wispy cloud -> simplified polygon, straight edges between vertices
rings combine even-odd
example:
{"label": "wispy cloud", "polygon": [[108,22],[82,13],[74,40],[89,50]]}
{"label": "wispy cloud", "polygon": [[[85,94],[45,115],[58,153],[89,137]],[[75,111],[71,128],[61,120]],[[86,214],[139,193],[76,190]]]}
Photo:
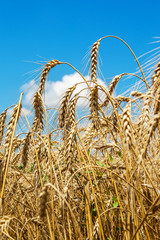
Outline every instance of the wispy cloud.
{"label": "wispy cloud", "polygon": [[24,107],[23,106],[21,113],[23,114],[21,115],[26,115],[27,117],[31,115],[32,113],[30,110]]}
{"label": "wispy cloud", "polygon": [[[76,94],[77,93],[81,91],[80,96],[89,96],[89,92],[88,89],[85,90],[87,86],[83,79],[82,78],[79,74],[75,72],[75,73],[69,75],[65,75],[63,76],[61,81],[51,82],[52,81],[47,81],[46,83],[44,96],[45,104],[49,107],[55,107],[59,101],[60,101],[63,96],[63,95],[67,89],[77,83],[81,83],[82,81],[82,84],[78,84],[74,93]],[[24,93],[23,105],[28,106],[32,104],[33,100],[34,93],[35,93],[38,87],[38,86],[33,80],[28,83],[23,85],[21,88],[21,89]],[[80,98],[77,105],[82,107],[86,105],[86,99],[82,98]],[[104,86],[105,86],[105,83],[100,79],[98,79],[98,83]],[[86,76],[85,79],[88,80],[89,80],[89,76]],[[83,88],[84,90],[83,91],[80,90],[82,90]]]}
{"label": "wispy cloud", "polygon": [[33,81],[35,80],[31,80],[30,82],[23,85],[22,84],[21,91],[24,92],[23,103],[23,104],[27,106],[31,104],[32,104],[33,98],[33,97],[35,93],[38,88],[38,85]]}

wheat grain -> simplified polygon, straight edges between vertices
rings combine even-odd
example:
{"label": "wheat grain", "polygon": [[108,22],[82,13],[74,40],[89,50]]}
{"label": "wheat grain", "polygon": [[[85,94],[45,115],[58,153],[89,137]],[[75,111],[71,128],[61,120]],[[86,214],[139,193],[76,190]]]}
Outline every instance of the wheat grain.
{"label": "wheat grain", "polygon": [[141,97],[142,98],[143,97],[143,93],[136,91],[132,91],[131,94],[131,96],[135,97],[139,97],[137,98]]}
{"label": "wheat grain", "polygon": [[113,99],[117,102],[118,102],[119,106],[122,102],[129,102],[130,100],[130,98],[128,97],[122,96],[118,96]]}

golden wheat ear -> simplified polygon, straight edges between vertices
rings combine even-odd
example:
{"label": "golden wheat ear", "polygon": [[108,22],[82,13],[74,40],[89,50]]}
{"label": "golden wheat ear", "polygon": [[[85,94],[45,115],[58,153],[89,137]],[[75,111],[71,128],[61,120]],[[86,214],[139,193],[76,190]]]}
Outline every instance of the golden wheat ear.
{"label": "golden wheat ear", "polygon": [[2,142],[4,131],[4,129],[6,117],[7,114],[5,113],[8,111],[5,110],[0,116],[0,145]]}
{"label": "golden wheat ear", "polygon": [[[109,88],[108,86],[108,91],[111,96],[116,86],[124,74],[120,74],[120,75],[115,76],[110,83]],[[108,97],[107,96],[105,100],[101,105],[101,107],[106,106],[108,105],[109,101]]]}
{"label": "golden wheat ear", "polygon": [[68,104],[68,108],[65,119],[65,127],[64,125],[65,130],[69,131],[76,123],[76,115],[75,117],[76,106],[78,99],[78,95],[76,94],[70,101]]}
{"label": "golden wheat ear", "polygon": [[59,114],[59,124],[60,128],[63,128],[64,127],[67,114],[68,106],[69,101],[73,92],[76,88],[76,86],[75,86],[68,88],[69,89],[65,92],[65,96],[64,94],[60,107]]}
{"label": "golden wheat ear", "polygon": [[41,96],[42,96],[44,89],[44,87],[48,73],[49,73],[49,71],[57,65],[61,63],[60,61],[56,60],[52,60],[46,64],[42,72],[40,81],[39,85],[39,89],[38,90]]}
{"label": "golden wheat ear", "polygon": [[154,110],[154,114],[156,114],[160,112],[160,62],[159,62],[155,70],[155,72],[152,78],[153,84],[152,89],[153,87],[153,92],[155,96]]}
{"label": "golden wheat ear", "polygon": [[33,131],[37,131],[41,132],[43,129],[43,120],[44,116],[43,118],[44,109],[43,111],[42,97],[38,91],[37,91],[34,96],[33,106],[34,106],[35,113],[35,117],[33,123],[33,128],[32,126]]}
{"label": "golden wheat ear", "polygon": [[99,41],[98,41],[94,43],[92,47],[91,54],[91,79],[93,82],[97,82],[97,72],[96,74],[97,68],[97,56],[100,43]]}
{"label": "golden wheat ear", "polygon": [[39,218],[42,219],[45,217],[46,213],[46,205],[48,193],[47,188],[49,188],[45,185],[42,189],[42,190],[39,196]]}
{"label": "golden wheat ear", "polygon": [[127,146],[130,147],[132,143],[131,125],[131,105],[132,104],[128,103],[123,111],[122,116],[122,122],[124,133],[124,141]]}
{"label": "golden wheat ear", "polygon": [[23,145],[21,157],[22,161],[21,159],[23,166],[24,170],[26,166],[28,161],[28,155],[30,147],[31,132],[30,134],[30,132],[26,134],[26,136],[23,141]]}
{"label": "golden wheat ear", "polygon": [[98,87],[96,84],[92,89],[90,95],[90,108],[91,118],[93,125],[95,129],[98,129],[100,125],[99,114],[98,96]]}
{"label": "golden wheat ear", "polygon": [[45,66],[42,72],[40,80],[39,87],[37,91],[34,96],[34,99],[33,104],[35,112],[35,116],[33,124],[33,127],[32,127],[34,131],[39,131],[40,133],[43,129],[43,115],[44,111],[43,110],[42,97],[44,90],[44,88],[47,76],[50,70],[56,66],[57,65],[61,63],[57,60],[53,60],[49,62],[48,62]]}

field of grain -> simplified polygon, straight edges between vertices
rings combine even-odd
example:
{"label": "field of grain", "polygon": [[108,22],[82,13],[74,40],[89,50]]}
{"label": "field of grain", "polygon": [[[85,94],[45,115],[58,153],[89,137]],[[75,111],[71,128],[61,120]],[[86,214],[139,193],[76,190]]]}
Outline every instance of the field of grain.
{"label": "field of grain", "polygon": [[[160,239],[160,100],[160,61],[156,64],[152,76],[147,81],[133,50],[121,39],[115,37],[128,47],[138,64],[140,71],[138,75],[125,73],[115,76],[111,81],[108,87],[103,86],[97,82],[97,55],[100,44],[103,38],[94,43],[91,51],[90,80],[86,80],[84,76],[69,63],[68,66],[75,69],[82,77],[82,83],[75,84],[67,90],[62,98],[55,115],[54,119],[50,122],[48,111],[45,105],[43,97],[46,81],[49,71],[60,64],[67,64],[54,59],[45,65],[41,75],[38,89],[33,97],[33,121],[29,121],[26,116],[22,115],[22,93],[18,103],[2,112],[0,116],[0,162],[1,166],[0,179],[0,239],[45,240],[49,239],[58,240],[74,240],[78,239],[91,240],[133,240]],[[129,95],[114,96],[114,91],[119,81],[126,75],[137,78],[141,82],[142,90],[130,91]],[[86,114],[77,115],[77,104],[83,96],[87,105]],[[76,92],[78,84],[83,84],[84,88],[80,92]],[[7,113],[12,109],[11,115]],[[87,96],[82,94],[88,92]],[[52,123],[52,131],[50,126]]]}

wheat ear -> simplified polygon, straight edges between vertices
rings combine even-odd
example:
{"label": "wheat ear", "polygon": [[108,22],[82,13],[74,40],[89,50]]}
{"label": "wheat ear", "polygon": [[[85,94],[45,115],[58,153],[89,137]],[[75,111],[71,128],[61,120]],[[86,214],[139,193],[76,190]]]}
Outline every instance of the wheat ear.
{"label": "wheat ear", "polygon": [[70,98],[72,94],[76,87],[75,84],[73,87],[67,88],[69,89],[65,92],[65,96],[64,94],[60,107],[59,114],[59,124],[60,128],[63,128],[64,127],[67,114],[67,109]]}
{"label": "wheat ear", "polygon": [[39,196],[39,215],[40,219],[43,219],[45,217],[46,213],[45,214],[46,206],[47,199],[48,193],[46,184],[42,189],[42,191]]}
{"label": "wheat ear", "polygon": [[2,142],[2,140],[4,132],[4,128],[6,117],[6,110],[3,112],[2,113],[0,116],[0,145]]}
{"label": "wheat ear", "polygon": [[24,140],[23,141],[22,157],[22,162],[24,170],[27,164],[28,158],[28,154],[30,146],[30,142],[31,134],[30,132],[28,133],[27,134]]}
{"label": "wheat ear", "polygon": [[76,125],[74,125],[70,130],[68,136],[66,148],[66,161],[68,162],[67,165],[70,164],[71,161],[73,157],[74,153],[74,149],[76,138]]}
{"label": "wheat ear", "polygon": [[43,130],[43,111],[42,96],[44,90],[44,86],[46,81],[47,76],[50,70],[57,65],[61,63],[57,60],[53,60],[49,62],[48,62],[45,66],[42,72],[40,81],[38,90],[35,94],[33,103],[35,111],[35,118],[33,124],[33,130],[36,131],[38,130],[39,131]]}
{"label": "wheat ear", "polygon": [[150,114],[149,109],[151,102],[151,97],[152,91],[153,90],[149,89],[145,97],[144,96],[144,101],[143,112],[142,110],[143,114],[142,119],[143,119],[141,125],[142,123],[142,133],[141,133],[143,137],[144,131],[148,126],[148,123],[150,119]]}
{"label": "wheat ear", "polygon": [[132,142],[131,133],[131,115],[130,104],[129,102],[123,111],[122,116],[122,122],[124,133],[125,144],[126,144],[130,147]]}
{"label": "wheat ear", "polygon": [[71,100],[68,105],[67,120],[67,128],[68,130],[74,126],[76,121],[75,116],[75,111],[78,98],[78,97],[76,94]]}
{"label": "wheat ear", "polygon": [[46,78],[50,70],[57,65],[61,63],[60,61],[56,60],[52,60],[46,64],[42,72],[40,81],[39,85],[39,89],[38,90],[40,95],[42,96],[44,90],[44,86],[45,84]]}
{"label": "wheat ear", "polygon": [[97,77],[96,73],[97,67],[97,56],[100,43],[99,41],[98,41],[94,43],[92,47],[91,54],[91,80],[93,80],[93,82],[97,82]]}
{"label": "wheat ear", "polygon": [[145,157],[147,150],[147,148],[150,142],[153,135],[153,134],[158,126],[159,118],[160,120],[160,116],[159,114],[155,114],[157,115],[154,115],[152,119],[151,119],[149,123],[149,127],[146,130],[145,135],[144,133],[144,137],[145,143],[144,141],[143,148],[141,150],[142,156]]}
{"label": "wheat ear", "polygon": [[[124,74],[120,74],[120,75],[115,76],[110,83],[109,88],[108,86],[108,91],[110,95],[112,94],[117,84]],[[101,107],[106,106],[108,105],[109,101],[108,97],[107,96],[105,100],[101,105]]]}
{"label": "wheat ear", "polygon": [[[155,115],[159,113],[160,113],[160,62],[159,62],[155,70],[155,73],[152,79],[153,79],[153,89],[155,96],[155,100],[153,108],[154,108],[154,113]],[[160,133],[160,123],[159,125],[160,120],[157,120],[158,128]]]}
{"label": "wheat ear", "polygon": [[153,76],[152,77],[152,85],[155,92],[158,88],[160,84],[160,62],[158,63]]}
{"label": "wheat ear", "polygon": [[41,96],[39,93],[40,92],[36,92],[34,96],[34,101],[33,103],[35,111],[35,116],[32,129],[35,131],[39,131],[43,130],[43,113],[44,113],[42,101]]}
{"label": "wheat ear", "polygon": [[90,96],[90,111],[91,113],[93,126],[97,129],[99,128],[100,122],[98,117],[99,113],[98,110],[99,112],[98,99],[98,86],[96,85],[92,88]]}
{"label": "wheat ear", "polygon": [[93,125],[93,123],[91,123],[91,124],[86,130],[82,138],[82,141],[85,147],[89,147],[93,142],[93,140],[97,135],[97,134]]}
{"label": "wheat ear", "polygon": [[21,103],[19,107],[19,105],[17,105],[14,107],[12,115],[8,123],[7,130],[5,138],[5,144],[4,144],[6,152],[5,153],[6,158],[8,157],[9,151],[10,146],[11,142],[14,132],[15,129],[14,128],[17,123],[18,120],[20,115],[21,107]]}
{"label": "wheat ear", "polygon": [[128,97],[122,96],[118,96],[115,98],[114,99],[119,105],[123,102],[129,102],[130,100],[130,98]]}

